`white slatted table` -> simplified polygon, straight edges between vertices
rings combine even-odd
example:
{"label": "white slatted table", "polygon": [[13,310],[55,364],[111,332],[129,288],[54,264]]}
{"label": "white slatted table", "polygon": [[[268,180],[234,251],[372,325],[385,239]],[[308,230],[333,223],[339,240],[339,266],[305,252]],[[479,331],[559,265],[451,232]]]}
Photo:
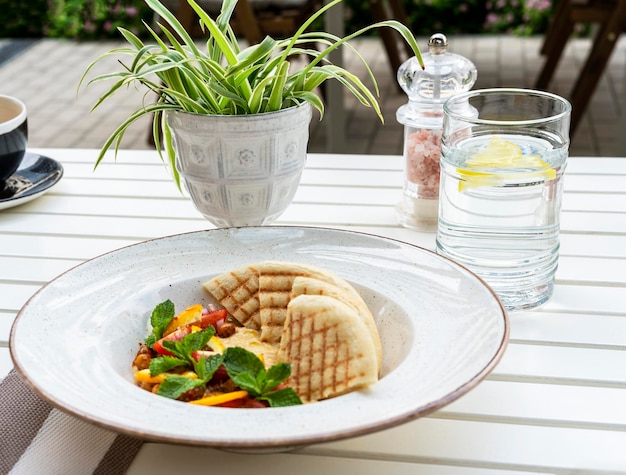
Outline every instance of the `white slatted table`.
{"label": "white slatted table", "polygon": [[[208,449],[145,443],[129,473],[179,473],[181,460],[187,473],[271,473],[275,475],[333,473],[367,474],[486,475],[555,473],[559,474],[626,473],[626,158],[571,158],[566,175],[562,217],[562,248],[555,295],[548,304],[534,311],[512,314],[511,341],[503,359],[489,378],[461,399],[430,416],[393,429],[350,440],[312,446],[293,453],[266,455],[239,455]],[[153,151],[121,151],[116,164],[108,160],[94,173],[95,150],[40,150],[61,162],[66,170],[63,180],[46,195],[27,204],[0,212],[0,379],[12,368],[8,346],[10,328],[17,311],[36,290],[60,273],[92,257],[146,239],[209,228],[188,200],[179,195]],[[398,227],[393,208],[401,193],[401,157],[311,154],[296,199],[277,224],[310,225],[356,230],[392,237],[432,249],[435,236]]]}

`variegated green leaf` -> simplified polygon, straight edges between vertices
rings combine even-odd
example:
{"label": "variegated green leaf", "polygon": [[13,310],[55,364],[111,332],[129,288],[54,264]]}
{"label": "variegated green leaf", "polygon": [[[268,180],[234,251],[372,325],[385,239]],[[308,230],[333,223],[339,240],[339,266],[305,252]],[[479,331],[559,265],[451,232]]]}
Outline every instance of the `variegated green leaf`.
{"label": "variegated green leaf", "polygon": [[[180,188],[180,180],[175,169],[172,137],[165,118],[165,110],[179,110],[202,114],[220,114],[229,115],[258,113],[276,110],[307,102],[324,114],[324,103],[315,92],[326,80],[336,80],[364,106],[372,108],[383,121],[378,98],[378,86],[370,67],[348,41],[378,28],[391,28],[397,31],[412,48],[419,63],[423,64],[418,46],[409,29],[395,20],[388,20],[370,25],[342,38],[325,32],[310,32],[309,27],[318,19],[343,0],[331,0],[304,22],[292,37],[280,41],[267,37],[257,45],[250,45],[242,50],[230,24],[238,0],[223,0],[221,11],[217,19],[213,20],[199,5],[196,0],[186,0],[195,12],[200,25],[206,33],[206,49],[201,50],[175,16],[158,0],[146,0],[147,4],[160,19],[162,24],[157,29],[143,23],[153,42],[144,42],[139,36],[125,29],[118,30],[129,46],[112,49],[89,64],[79,82],[79,90],[85,82],[89,84],[111,81],[111,85],[94,105],[94,110],[123,87],[138,84],[157,96],[156,103],[138,108],[117,128],[103,146],[101,154],[95,163],[97,167],[107,149],[112,147],[117,150],[128,127],[142,116],[153,114],[153,130],[159,151],[165,150],[175,180]],[[347,48],[353,52],[366,70],[368,87],[359,76],[329,62],[329,55],[339,48]],[[97,75],[87,81],[87,76],[99,61],[112,57],[128,59],[128,62],[118,61],[121,70]],[[305,58],[308,63],[300,67],[290,68],[293,56]],[[315,49],[313,43],[323,48]]]}

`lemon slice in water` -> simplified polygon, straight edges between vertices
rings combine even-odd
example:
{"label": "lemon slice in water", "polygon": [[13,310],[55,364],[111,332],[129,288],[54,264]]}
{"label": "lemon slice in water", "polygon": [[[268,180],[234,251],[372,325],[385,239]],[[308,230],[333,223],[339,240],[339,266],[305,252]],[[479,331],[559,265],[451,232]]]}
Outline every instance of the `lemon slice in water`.
{"label": "lemon slice in water", "polygon": [[[501,186],[506,180],[543,177],[545,181],[556,178],[556,171],[537,155],[524,155],[521,148],[513,142],[494,136],[483,150],[473,155],[470,159],[466,161],[465,168],[456,168],[461,180],[459,184],[459,191],[474,187],[491,186]],[[519,170],[519,172],[514,171],[504,172],[491,171],[498,169]]]}

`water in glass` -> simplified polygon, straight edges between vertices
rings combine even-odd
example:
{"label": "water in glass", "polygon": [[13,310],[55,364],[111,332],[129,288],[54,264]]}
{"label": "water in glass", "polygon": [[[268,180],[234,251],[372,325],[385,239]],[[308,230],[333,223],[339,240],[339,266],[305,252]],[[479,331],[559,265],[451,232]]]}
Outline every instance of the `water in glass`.
{"label": "water in glass", "polygon": [[[517,310],[534,307],[547,301],[553,293],[553,279],[558,260],[562,178],[567,155],[567,146],[556,148],[547,140],[533,136],[500,134],[470,135],[466,139],[458,141],[453,147],[443,145],[439,218],[437,240],[437,251],[470,268],[489,283],[509,310]],[[495,160],[490,162],[490,155],[501,155]],[[510,156],[511,160],[502,160],[502,154]]]}

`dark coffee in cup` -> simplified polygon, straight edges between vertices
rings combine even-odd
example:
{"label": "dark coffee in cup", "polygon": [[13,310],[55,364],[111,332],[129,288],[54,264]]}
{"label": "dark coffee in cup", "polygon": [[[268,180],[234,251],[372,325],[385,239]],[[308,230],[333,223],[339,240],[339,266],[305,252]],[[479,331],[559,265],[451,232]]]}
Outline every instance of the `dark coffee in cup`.
{"label": "dark coffee in cup", "polygon": [[26,106],[19,99],[4,95],[0,95],[0,185],[16,172],[26,152],[28,132],[27,127],[27,115]]}

